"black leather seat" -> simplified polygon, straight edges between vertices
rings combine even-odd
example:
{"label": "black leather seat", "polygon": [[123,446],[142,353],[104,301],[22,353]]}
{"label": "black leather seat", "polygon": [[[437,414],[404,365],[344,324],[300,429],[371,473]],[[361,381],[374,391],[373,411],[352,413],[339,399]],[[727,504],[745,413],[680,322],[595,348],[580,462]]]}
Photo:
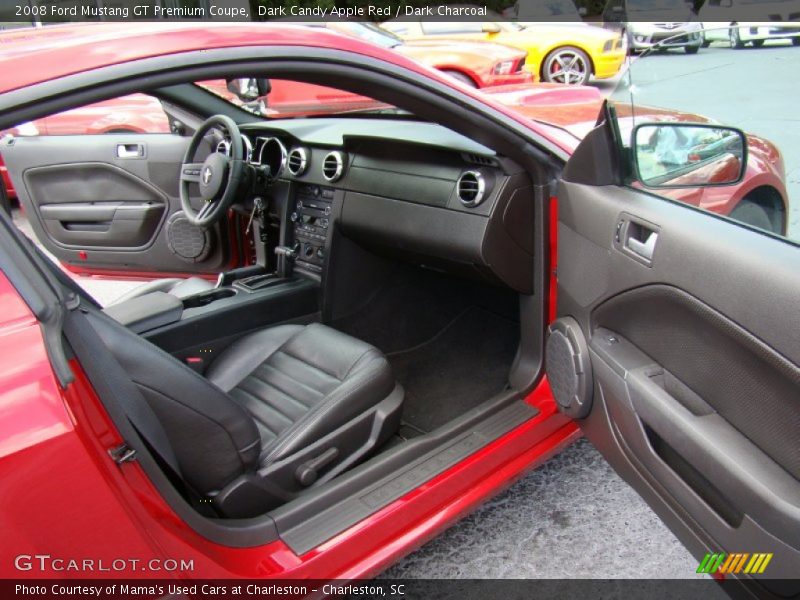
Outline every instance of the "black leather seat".
{"label": "black leather seat", "polygon": [[315,482],[328,481],[388,439],[398,428],[403,398],[402,388],[396,383],[387,360],[375,347],[321,324],[276,326],[245,336],[223,351],[211,364],[205,378],[101,312],[91,311],[87,316],[102,340],[138,387],[161,422],[179,464],[182,477],[200,497],[209,498],[222,514],[236,518],[261,514],[292,497]]}
{"label": "black leather seat", "polygon": [[117,299],[113,304],[118,304],[150,293],[159,291],[171,294],[181,299],[206,291],[214,290],[215,284],[199,277],[191,277],[186,279],[174,278],[164,278],[151,281],[138,286],[129,292]]}

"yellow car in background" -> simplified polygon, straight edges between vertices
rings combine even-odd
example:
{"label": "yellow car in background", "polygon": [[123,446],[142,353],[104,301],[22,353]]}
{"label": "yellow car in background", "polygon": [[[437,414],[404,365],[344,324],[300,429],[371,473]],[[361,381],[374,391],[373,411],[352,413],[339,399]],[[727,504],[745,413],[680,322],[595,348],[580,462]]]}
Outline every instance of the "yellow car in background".
{"label": "yellow car in background", "polygon": [[[582,23],[528,23],[522,24],[503,20],[498,14],[496,20],[455,22],[394,20],[383,23],[382,27],[408,40],[431,39],[483,40],[515,47],[528,52],[526,65],[531,72],[539,75],[542,81],[574,85],[587,83],[592,75],[597,79],[611,78],[618,73],[626,57],[626,44],[620,33]],[[491,12],[487,18],[493,19]]]}

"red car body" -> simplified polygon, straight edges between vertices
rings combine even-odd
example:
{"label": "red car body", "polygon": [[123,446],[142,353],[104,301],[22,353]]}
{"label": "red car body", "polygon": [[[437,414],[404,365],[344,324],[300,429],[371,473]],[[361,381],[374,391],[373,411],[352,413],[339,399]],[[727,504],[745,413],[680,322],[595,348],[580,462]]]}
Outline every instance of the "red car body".
{"label": "red car body", "polygon": [[[191,528],[168,506],[136,461],[117,466],[106,454],[123,440],[80,367],[73,361],[76,380],[65,389],[60,388],[50,365],[40,325],[4,275],[0,274],[0,413],[0,489],[3,542],[0,546],[0,576],[10,578],[70,575],[63,569],[19,571],[19,557],[45,552],[53,557],[90,557],[108,568],[120,554],[143,561],[174,559],[193,561],[194,570],[180,575],[200,578],[269,577],[354,578],[371,576],[408,553],[579,437],[577,425],[558,411],[545,378],[526,400],[540,410],[533,418],[349,529],[301,556],[280,541],[247,548],[234,548],[210,541]],[[283,26],[273,27],[252,24],[193,26],[133,27],[128,24],[108,27],[82,26],[58,28],[42,33],[11,33],[2,49],[5,67],[0,94],[57,78],[149,57],[216,48],[259,46],[309,47],[342,49],[403,67],[425,79],[456,87],[450,78],[398,54],[328,32]],[[498,97],[464,89],[477,100],[550,141],[567,156],[579,142],[570,132],[530,119],[536,115],[536,94],[522,90],[510,106]],[[124,569],[82,571],[80,575],[142,577],[142,569],[127,565]],[[593,104],[595,118],[600,100],[586,96],[575,106],[576,113],[589,119]],[[555,316],[555,286],[551,278],[547,314]],[[550,229],[554,237],[556,213],[554,201]],[[551,261],[555,261],[555,239],[551,238]]]}
{"label": "red car body", "polygon": [[[525,67],[526,54],[522,51],[498,44],[488,43],[444,43],[433,41],[418,41],[405,43],[396,49],[400,53],[439,70],[462,73],[480,88],[501,85],[532,83],[535,78]],[[501,74],[494,71],[495,65],[504,61],[512,61],[514,65],[509,73]]]}

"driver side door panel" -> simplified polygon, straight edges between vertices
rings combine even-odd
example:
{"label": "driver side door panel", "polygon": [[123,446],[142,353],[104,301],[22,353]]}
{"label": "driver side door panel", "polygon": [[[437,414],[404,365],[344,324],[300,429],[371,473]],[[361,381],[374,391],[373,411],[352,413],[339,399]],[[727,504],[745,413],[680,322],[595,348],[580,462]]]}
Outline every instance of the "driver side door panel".
{"label": "driver side door panel", "polygon": [[[561,181],[559,191],[558,260],[558,315],[574,317],[587,341],[593,384],[591,412],[578,422],[591,441],[700,559],[706,552],[773,553],[761,583],[775,593],[798,593],[797,583],[773,581],[800,573],[800,316],[800,247],[653,195],[614,186],[597,186]],[[644,257],[642,241],[655,234],[649,258]]]}
{"label": "driver side door panel", "polygon": [[219,227],[204,231],[189,224],[182,215],[178,191],[180,165],[189,139],[173,134],[121,134],[20,137],[3,146],[2,153],[21,205],[36,235],[45,247],[62,262],[81,272],[122,271],[132,273],[215,273],[225,268],[229,253]]}

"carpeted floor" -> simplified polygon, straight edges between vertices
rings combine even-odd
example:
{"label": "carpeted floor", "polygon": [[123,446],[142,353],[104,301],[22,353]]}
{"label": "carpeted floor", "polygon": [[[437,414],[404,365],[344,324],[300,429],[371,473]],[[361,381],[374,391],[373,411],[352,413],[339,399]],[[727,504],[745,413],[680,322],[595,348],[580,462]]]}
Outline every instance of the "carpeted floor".
{"label": "carpeted floor", "polygon": [[519,324],[480,308],[470,306],[430,340],[411,349],[388,354],[396,377],[405,388],[406,395],[403,416],[404,422],[423,432],[429,432],[461,415],[502,391],[507,384],[508,374],[517,348],[519,335]]}
{"label": "carpeted floor", "polygon": [[405,389],[404,425],[400,436],[407,437],[431,431],[484,402],[504,389],[519,341],[518,306],[516,296],[508,291],[419,269],[400,267],[383,287],[372,296],[359,310],[330,324],[335,328],[375,345],[385,353],[391,362],[395,376]]}

